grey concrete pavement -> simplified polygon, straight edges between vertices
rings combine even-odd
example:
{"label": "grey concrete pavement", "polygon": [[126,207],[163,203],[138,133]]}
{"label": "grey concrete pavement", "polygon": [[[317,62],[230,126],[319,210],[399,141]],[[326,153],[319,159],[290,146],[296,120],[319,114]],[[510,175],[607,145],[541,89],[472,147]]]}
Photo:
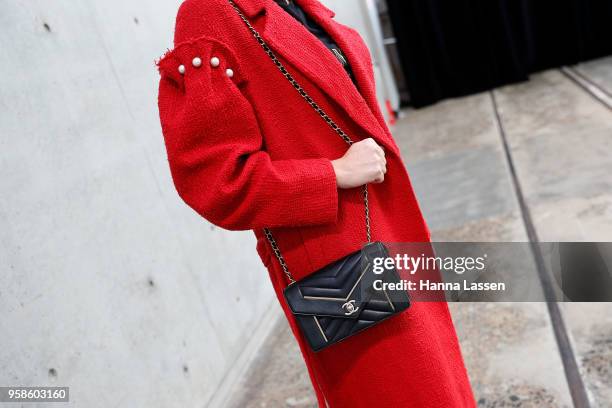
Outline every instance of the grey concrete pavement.
{"label": "grey concrete pavement", "polygon": [[[492,98],[489,92],[464,98],[446,101],[424,110],[409,112],[394,133],[402,149],[413,183],[432,233],[433,241],[526,241],[527,237],[506,161]],[[478,403],[483,407],[513,406],[554,407],[571,406],[571,400],[545,304],[532,303],[514,304],[459,303],[450,305],[467,366]],[[417,138],[424,148],[412,148]],[[434,140],[430,147],[426,146],[428,140]]]}
{"label": "grey concrete pavement", "polygon": [[[507,87],[496,91],[500,107],[500,113],[527,203],[541,241],[612,241],[612,111],[557,70],[537,75],[531,83]],[[562,308],[584,382],[594,407],[612,407],[612,324],[610,304],[592,304],[564,303]],[[583,75],[588,75],[593,82],[612,89],[612,57],[584,64],[578,68]]]}
{"label": "grey concrete pavement", "polygon": [[[394,130],[394,135],[400,147],[414,187],[434,240],[450,240],[454,234],[460,239],[467,238],[463,230],[473,224],[480,224],[479,237],[471,236],[471,239],[492,240],[525,240],[521,225],[516,223],[520,217],[507,168],[489,95],[485,93],[456,100],[445,101],[427,109],[404,112],[405,117]],[[495,223],[497,228],[509,228],[508,233],[503,238],[496,234],[485,237],[490,228],[483,228],[482,222]]]}
{"label": "grey concrete pavement", "polygon": [[[503,147],[500,126],[504,130],[527,206],[540,240],[610,240],[612,233],[612,137],[612,111],[557,69],[532,76],[531,81],[464,98],[446,101],[419,111],[407,111],[394,130],[434,239],[456,241],[527,241],[527,233]],[[568,384],[546,305],[541,303],[451,304],[452,312],[479,407],[573,407]],[[236,388],[238,407],[316,406],[299,352],[286,323],[282,322],[242,385]],[[612,321],[609,304],[564,304],[562,311],[592,407],[612,407]],[[587,63],[575,68],[606,90],[612,89],[612,58]]]}
{"label": "grey concrete pavement", "polygon": [[604,91],[612,96],[612,69],[609,68],[612,66],[612,57],[608,57],[601,59],[582,63],[575,67],[580,73],[604,90]]}

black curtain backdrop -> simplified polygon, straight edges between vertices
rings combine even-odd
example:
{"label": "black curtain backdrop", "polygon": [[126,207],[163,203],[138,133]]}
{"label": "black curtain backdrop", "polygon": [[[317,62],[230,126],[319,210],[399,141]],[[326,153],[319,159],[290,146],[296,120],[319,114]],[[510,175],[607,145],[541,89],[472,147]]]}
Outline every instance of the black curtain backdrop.
{"label": "black curtain backdrop", "polygon": [[401,62],[413,106],[422,107],[447,97],[459,96],[482,91],[501,85],[528,79],[529,72],[570,64],[612,54],[612,0],[387,0]]}

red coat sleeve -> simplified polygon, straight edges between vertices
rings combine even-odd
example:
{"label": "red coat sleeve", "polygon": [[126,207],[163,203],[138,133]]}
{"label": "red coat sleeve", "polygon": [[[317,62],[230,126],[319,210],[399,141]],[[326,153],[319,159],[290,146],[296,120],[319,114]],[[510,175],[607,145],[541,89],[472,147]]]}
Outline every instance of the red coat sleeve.
{"label": "red coat sleeve", "polygon": [[[202,37],[179,45],[158,63],[161,76],[158,101],[160,116],[171,172],[177,191],[184,201],[207,220],[226,229],[239,230],[269,227],[316,225],[335,222],[338,208],[336,178],[330,160],[325,158],[299,160],[272,160],[263,147],[263,138],[252,106],[239,89],[245,79],[237,60],[229,48],[211,38]],[[210,62],[213,56],[220,60],[216,68]],[[199,67],[194,66],[193,60],[197,57],[202,61]],[[228,77],[227,68],[233,70],[233,77]],[[184,73],[179,72],[179,65],[184,67]]]}

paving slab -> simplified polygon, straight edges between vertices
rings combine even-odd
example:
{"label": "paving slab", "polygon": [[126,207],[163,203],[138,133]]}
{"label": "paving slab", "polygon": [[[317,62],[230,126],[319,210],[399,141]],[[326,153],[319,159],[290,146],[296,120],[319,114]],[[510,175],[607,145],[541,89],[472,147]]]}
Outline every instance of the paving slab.
{"label": "paving slab", "polygon": [[517,213],[518,206],[513,192],[490,97],[487,93],[441,102],[426,109],[406,111],[393,132],[401,150],[413,184],[429,227],[433,231],[459,228],[476,223],[484,219],[506,218]]}
{"label": "paving slab", "polygon": [[612,56],[604,58],[590,61],[579,64],[574,67],[578,72],[603,89],[609,94],[612,95]]}
{"label": "paving slab", "polygon": [[431,231],[432,241],[443,242],[525,242],[527,239],[525,228],[518,210],[514,210],[503,215],[487,217],[467,222],[459,226],[437,229]]}
{"label": "paving slab", "polygon": [[450,307],[453,315],[465,360],[479,407],[531,407],[546,408],[572,406],[561,362],[550,326],[546,305],[541,303],[451,303]]}
{"label": "paving slab", "polygon": [[585,304],[567,303],[562,305],[562,309],[567,320],[570,324],[572,337],[578,356],[578,360],[584,380],[588,385],[588,389],[594,407],[612,407],[612,316],[609,303],[599,303]]}
{"label": "paving slab", "polygon": [[494,147],[499,147],[499,136],[493,108],[488,93],[484,93],[451,100],[443,101],[433,106],[420,110],[408,109],[402,111],[401,118],[394,127],[393,132],[394,136],[397,141],[405,161],[408,165],[429,159],[460,151],[468,151],[473,148]]}
{"label": "paving slab", "polygon": [[434,230],[460,226],[486,218],[508,215],[516,209],[516,202],[504,160],[503,152],[499,146],[483,146],[448,153],[442,156],[408,163],[407,166],[422,209],[430,229]]}

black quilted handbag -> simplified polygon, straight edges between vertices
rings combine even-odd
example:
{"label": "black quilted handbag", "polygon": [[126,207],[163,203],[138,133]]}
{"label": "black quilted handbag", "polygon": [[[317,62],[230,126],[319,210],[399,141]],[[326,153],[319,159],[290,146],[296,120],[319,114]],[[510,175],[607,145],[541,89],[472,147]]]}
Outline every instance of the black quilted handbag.
{"label": "black quilted handbag", "polygon": [[[382,242],[371,242],[368,197],[368,186],[364,185],[363,192],[365,211],[364,215],[367,244],[361,250],[351,254],[319,270],[299,281],[295,281],[270,230],[263,229],[275,255],[290,283],[284,291],[285,298],[303,334],[315,352],[349,337],[407,309],[411,304],[406,290],[393,290],[383,289],[385,283],[398,283],[400,278],[395,268],[388,268],[381,272],[375,274],[374,259],[388,257],[387,249]],[[322,109],[306,92],[286,69],[263,39],[232,0],[228,0],[263,49],[280,71],[302,97],[349,146],[354,142]]]}

